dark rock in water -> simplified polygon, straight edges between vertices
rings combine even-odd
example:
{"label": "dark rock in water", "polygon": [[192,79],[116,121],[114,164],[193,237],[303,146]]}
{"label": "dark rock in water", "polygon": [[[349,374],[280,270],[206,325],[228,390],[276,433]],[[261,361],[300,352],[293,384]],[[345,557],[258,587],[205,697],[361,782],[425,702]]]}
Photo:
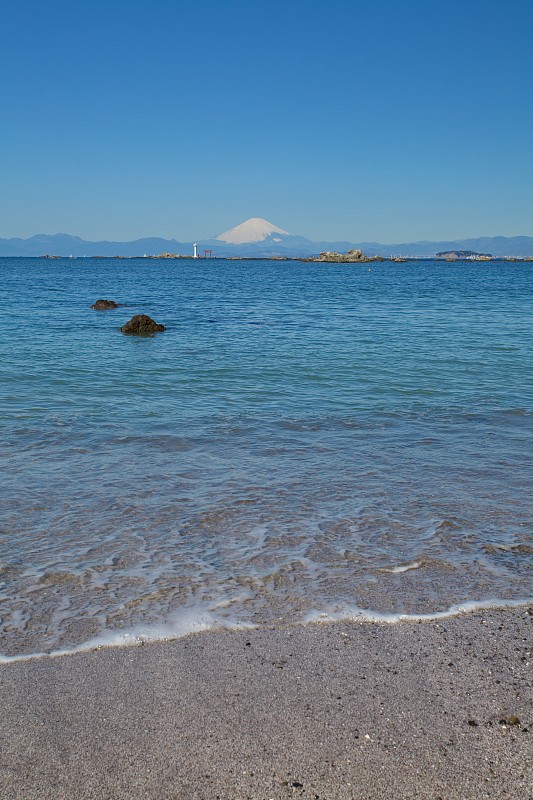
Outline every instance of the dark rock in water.
{"label": "dark rock in water", "polygon": [[99,299],[90,307],[97,310],[102,310],[115,309],[119,307],[119,304],[112,300],[103,299]]}
{"label": "dark rock in water", "polygon": [[124,334],[144,336],[153,334],[165,330],[165,326],[157,323],[150,317],[144,314],[138,314],[140,315],[135,315],[120,329]]}

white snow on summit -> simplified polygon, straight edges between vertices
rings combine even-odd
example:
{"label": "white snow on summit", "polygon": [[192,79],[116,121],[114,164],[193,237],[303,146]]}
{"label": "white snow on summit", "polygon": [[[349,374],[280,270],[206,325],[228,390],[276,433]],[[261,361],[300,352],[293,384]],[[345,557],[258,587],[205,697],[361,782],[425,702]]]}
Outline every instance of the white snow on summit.
{"label": "white snow on summit", "polygon": [[248,244],[263,241],[272,234],[291,235],[286,231],[270,223],[266,220],[261,218],[251,218],[235,227],[216,237],[216,239],[230,244]]}

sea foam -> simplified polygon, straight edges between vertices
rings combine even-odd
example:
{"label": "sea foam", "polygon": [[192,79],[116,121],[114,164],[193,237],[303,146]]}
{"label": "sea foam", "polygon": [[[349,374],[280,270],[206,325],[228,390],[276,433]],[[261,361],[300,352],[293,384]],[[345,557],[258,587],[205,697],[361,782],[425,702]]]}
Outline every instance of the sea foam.
{"label": "sea foam", "polygon": [[[173,641],[194,634],[208,631],[227,630],[258,629],[258,625],[225,619],[220,619],[206,609],[192,609],[185,612],[181,612],[168,622],[148,625],[137,625],[127,630],[115,631],[109,630],[77,646],[50,651],[8,656],[0,655],[0,664],[9,664],[19,662],[61,657],[107,648],[141,646],[147,643]],[[344,621],[353,622],[396,624],[406,622],[428,622],[474,612],[485,609],[490,610],[524,607],[533,603],[533,598],[524,598],[516,600],[507,600],[495,598],[482,601],[470,601],[453,605],[443,611],[418,614],[396,613],[384,613],[356,607],[347,607],[326,612],[317,610],[308,614],[300,624],[324,624]]]}

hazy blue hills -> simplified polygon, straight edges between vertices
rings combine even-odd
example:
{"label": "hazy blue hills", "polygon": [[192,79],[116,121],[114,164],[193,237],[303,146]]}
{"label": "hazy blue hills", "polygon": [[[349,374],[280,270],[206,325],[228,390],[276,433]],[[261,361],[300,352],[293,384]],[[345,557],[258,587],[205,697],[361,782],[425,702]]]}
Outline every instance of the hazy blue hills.
{"label": "hazy blue hills", "polygon": [[[225,234],[198,242],[198,251],[201,256],[204,250],[211,250],[214,256],[223,257],[302,257],[314,255],[326,250],[346,251],[352,248],[358,248],[368,255],[415,257],[434,257],[437,252],[465,250],[492,254],[496,257],[522,257],[533,256],[533,237],[526,236],[506,237],[483,237],[445,241],[422,241],[411,243],[383,244],[375,242],[327,241],[314,242],[308,239],[283,231],[262,220],[251,220]],[[26,239],[16,238],[0,239],[0,256],[40,256],[45,254],[63,256],[139,256],[160,254],[166,252],[181,255],[192,255],[193,243],[155,237],[143,238],[128,242],[102,241],[86,241],[79,237],[66,234],[39,234]],[[249,230],[253,241],[241,241]],[[257,222],[265,224],[258,234]],[[232,236],[233,231],[239,232]],[[254,223],[247,228],[248,223]]]}
{"label": "hazy blue hills", "polygon": [[42,255],[77,256],[138,256],[158,254],[165,251],[184,255],[192,252],[192,245],[184,245],[173,239],[167,239],[155,237],[145,238],[129,242],[87,241],[79,237],[66,234],[57,234],[51,235],[39,234],[26,239],[17,238],[5,239],[0,239],[0,256],[38,256]]}
{"label": "hazy blue hills", "polygon": [[498,236],[492,237],[485,236],[481,237],[437,242],[433,241],[423,241],[412,243],[384,245],[377,243],[362,243],[357,246],[370,255],[381,255],[386,256],[393,255],[418,257],[435,256],[437,252],[445,251],[468,250],[485,253],[490,253],[496,257],[524,257],[533,256],[533,237],[525,236],[506,237]]}

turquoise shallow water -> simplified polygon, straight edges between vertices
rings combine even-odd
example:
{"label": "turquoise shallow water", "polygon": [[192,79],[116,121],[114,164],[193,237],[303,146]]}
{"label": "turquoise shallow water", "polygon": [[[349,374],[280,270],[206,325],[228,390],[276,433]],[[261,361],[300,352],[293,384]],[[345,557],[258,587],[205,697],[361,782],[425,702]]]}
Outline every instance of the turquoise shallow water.
{"label": "turquoise shallow water", "polygon": [[[437,612],[467,601],[512,600],[531,597],[532,435],[533,426],[532,265],[503,263],[327,265],[279,262],[0,259],[3,307],[0,415],[2,488],[0,535],[1,652],[9,655],[74,647],[110,631],[160,635],[219,624],[266,624],[305,621],[318,613],[345,614],[357,607],[390,614]],[[122,336],[118,328],[133,314],[143,312],[168,326],[166,332],[145,340]],[[126,304],[115,311],[97,312],[89,307],[100,296]]]}

